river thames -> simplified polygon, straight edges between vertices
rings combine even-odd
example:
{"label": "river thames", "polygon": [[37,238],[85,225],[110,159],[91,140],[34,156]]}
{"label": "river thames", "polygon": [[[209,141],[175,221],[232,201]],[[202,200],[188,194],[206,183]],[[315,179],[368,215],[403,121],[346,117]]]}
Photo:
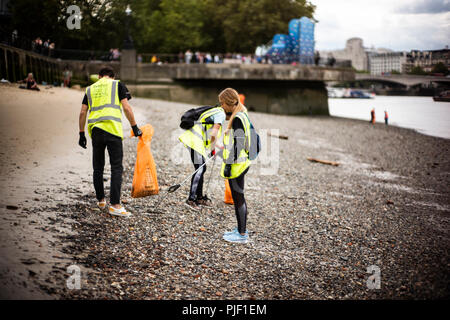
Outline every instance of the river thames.
{"label": "river thames", "polygon": [[389,125],[413,129],[423,134],[450,139],[450,103],[446,102],[435,102],[432,97],[404,96],[377,96],[373,99],[359,99],[329,98],[329,111],[331,116],[350,118],[370,121],[370,110],[375,107],[375,112],[376,122],[380,122],[384,123],[384,111],[387,110],[389,117]]}

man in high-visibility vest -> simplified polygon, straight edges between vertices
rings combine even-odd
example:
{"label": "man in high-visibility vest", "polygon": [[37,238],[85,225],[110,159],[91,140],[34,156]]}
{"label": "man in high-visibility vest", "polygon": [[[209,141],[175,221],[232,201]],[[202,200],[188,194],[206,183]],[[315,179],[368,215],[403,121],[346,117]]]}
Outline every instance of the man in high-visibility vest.
{"label": "man in high-visibility vest", "polygon": [[109,212],[112,215],[127,217],[131,215],[120,203],[120,198],[122,179],[123,165],[122,167],[123,151],[122,141],[123,137],[122,120],[122,109],[131,126],[135,136],[141,136],[142,132],[137,126],[132,109],[128,102],[131,97],[125,85],[114,79],[114,72],[112,68],[107,67],[100,70],[99,75],[99,80],[87,88],[83,101],[79,117],[79,145],[86,149],[87,141],[84,130],[87,118],[88,122],[88,132],[92,139],[93,153],[93,181],[99,208],[104,209],[106,205],[103,182],[103,174],[105,162],[105,148],[107,148],[109,154],[111,169],[110,205]]}

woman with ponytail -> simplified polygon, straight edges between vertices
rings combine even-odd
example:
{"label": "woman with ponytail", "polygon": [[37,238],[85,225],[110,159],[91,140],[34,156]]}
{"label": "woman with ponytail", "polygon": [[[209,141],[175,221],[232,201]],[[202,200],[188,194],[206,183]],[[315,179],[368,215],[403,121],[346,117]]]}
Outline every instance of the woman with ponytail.
{"label": "woman with ponytail", "polygon": [[232,88],[228,88],[219,93],[219,101],[227,116],[228,125],[224,134],[224,143],[223,160],[221,172],[222,177],[229,180],[230,187],[235,208],[235,213],[237,221],[237,226],[233,231],[224,233],[223,238],[226,241],[236,243],[247,243],[249,240],[248,232],[246,228],[248,211],[244,195],[244,178],[249,169],[250,161],[248,157],[248,153],[250,149],[250,120],[249,120],[246,107],[241,103],[238,92]]}

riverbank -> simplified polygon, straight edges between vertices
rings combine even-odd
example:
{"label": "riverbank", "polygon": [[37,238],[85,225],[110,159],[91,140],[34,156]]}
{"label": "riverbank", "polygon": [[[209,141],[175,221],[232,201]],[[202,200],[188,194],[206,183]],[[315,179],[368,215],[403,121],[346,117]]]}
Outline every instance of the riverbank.
{"label": "riverbank", "polygon": [[[224,188],[216,161],[208,192],[215,206],[200,213],[191,211],[183,205],[189,186],[184,186],[164,201],[161,213],[150,213],[163,195],[134,200],[130,196],[137,140],[133,138],[124,138],[124,178],[122,195],[134,216],[128,219],[120,219],[95,209],[90,158],[90,140],[87,151],[78,147],[77,125],[79,108],[83,92],[58,88],[33,92],[0,86],[0,90],[8,99],[1,103],[3,140],[1,148],[3,202],[1,223],[2,257],[1,281],[12,290],[2,290],[2,297],[28,297],[33,289],[33,297],[83,299],[340,299],[448,298],[450,242],[449,226],[450,202],[450,140],[426,136],[411,130],[353,120],[328,117],[294,117],[254,113],[249,114],[256,128],[260,130],[264,145],[271,145],[272,160],[261,154],[258,162],[252,166],[246,178],[246,197],[249,210],[248,225],[252,242],[247,245],[232,245],[223,241],[221,235],[235,226],[234,209],[222,203]],[[138,124],[151,123],[155,129],[152,145],[160,187],[164,190],[192,172],[187,153],[176,140],[180,115],[189,105],[137,98],[130,101],[138,115]],[[68,290],[66,284],[70,264],[82,267],[81,290]],[[381,290],[372,290],[367,287],[367,267],[377,265],[381,272]],[[267,136],[265,129],[278,129],[278,133],[290,137],[287,141]],[[308,157],[340,162],[338,167],[309,162]],[[8,210],[5,205],[16,205],[18,210]],[[105,187],[110,183],[107,169]],[[210,178],[210,165],[205,176]]]}

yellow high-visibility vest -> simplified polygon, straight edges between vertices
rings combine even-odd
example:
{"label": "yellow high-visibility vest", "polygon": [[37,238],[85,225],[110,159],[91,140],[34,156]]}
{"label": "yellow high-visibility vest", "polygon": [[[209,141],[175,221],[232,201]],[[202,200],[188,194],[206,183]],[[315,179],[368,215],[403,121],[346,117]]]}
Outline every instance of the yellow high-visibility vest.
{"label": "yellow high-visibility vest", "polygon": [[119,80],[114,80],[103,77],[86,89],[86,94],[88,101],[89,112],[88,123],[88,132],[91,137],[93,127],[97,127],[111,134],[119,137],[123,139],[122,118],[122,105],[119,99],[118,92],[118,88]]}
{"label": "yellow high-visibility vest", "polygon": [[224,136],[223,140],[224,144],[223,157],[223,161],[221,169],[221,176],[226,179],[234,179],[238,177],[250,166],[251,162],[249,158],[249,153],[251,142],[251,129],[250,122],[246,113],[242,112],[238,112],[235,117],[239,118],[243,122],[244,132],[246,139],[244,146],[237,158],[231,165],[231,173],[230,177],[225,177],[224,174],[225,167],[228,159],[232,153],[234,146],[234,139],[233,130],[231,130],[226,134]]}
{"label": "yellow high-visibility vest", "polygon": [[[212,116],[220,112],[224,112],[221,107],[216,107],[203,112],[200,116],[198,120],[193,127],[187,130],[179,136],[179,140],[187,147],[189,147],[201,154],[206,158],[206,149],[210,147],[211,141],[211,130],[214,124],[215,123],[207,123],[207,119]],[[222,126],[220,126],[216,139],[216,141],[220,138],[222,131]]]}

